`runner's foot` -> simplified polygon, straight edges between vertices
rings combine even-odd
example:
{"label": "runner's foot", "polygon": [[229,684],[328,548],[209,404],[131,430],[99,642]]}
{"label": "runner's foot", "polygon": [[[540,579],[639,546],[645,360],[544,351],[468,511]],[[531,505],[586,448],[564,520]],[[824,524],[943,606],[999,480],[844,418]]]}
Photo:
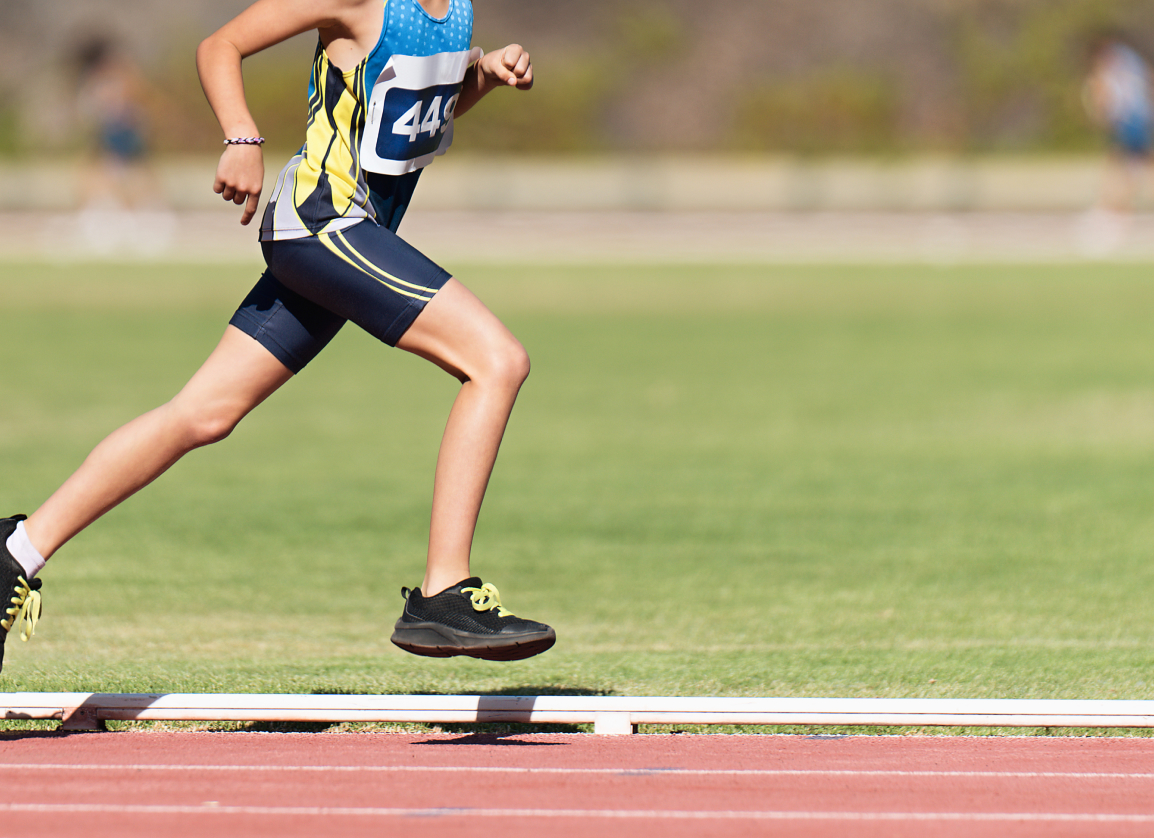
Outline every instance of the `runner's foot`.
{"label": "runner's foot", "polygon": [[9,537],[16,529],[18,522],[24,520],[27,516],[20,515],[0,520],[0,669],[3,662],[4,643],[10,631],[15,627],[23,641],[27,641],[33,634],[41,611],[40,579],[34,578],[27,582],[24,569],[9,552],[6,545]]}
{"label": "runner's foot", "polygon": [[545,651],[554,645],[556,638],[554,630],[545,624],[516,617],[501,605],[499,592],[494,585],[482,583],[481,578],[471,577],[431,597],[424,597],[419,589],[401,588],[406,601],[402,616],[396,623],[391,640],[395,645],[414,654],[433,657],[447,657],[461,655],[488,660],[504,661],[524,659]]}

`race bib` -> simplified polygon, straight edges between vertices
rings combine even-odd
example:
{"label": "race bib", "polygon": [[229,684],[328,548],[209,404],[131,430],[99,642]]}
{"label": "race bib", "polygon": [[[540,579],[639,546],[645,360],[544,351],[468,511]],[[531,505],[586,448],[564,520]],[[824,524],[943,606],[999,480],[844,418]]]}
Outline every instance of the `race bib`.
{"label": "race bib", "polygon": [[369,104],[367,121],[360,149],[360,166],[369,171],[390,175],[401,175],[425,167],[436,157],[447,151],[453,140],[453,116],[467,68],[483,54],[480,49],[422,57],[393,55],[375,83]]}

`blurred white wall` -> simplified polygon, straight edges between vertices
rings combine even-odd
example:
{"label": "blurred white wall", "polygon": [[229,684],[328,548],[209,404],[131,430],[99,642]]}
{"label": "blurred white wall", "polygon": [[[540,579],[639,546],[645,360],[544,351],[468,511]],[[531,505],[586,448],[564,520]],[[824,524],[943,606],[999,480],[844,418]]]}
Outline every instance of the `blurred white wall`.
{"label": "blurred white wall", "polygon": [[[1062,212],[1085,210],[1094,204],[1103,175],[1104,161],[1095,157],[910,158],[885,162],[856,159],[810,162],[781,158],[651,157],[487,159],[464,155],[439,161],[422,181],[414,206],[439,210],[484,210],[588,211],[592,210],[717,211]],[[42,210],[63,211],[78,209],[81,164],[0,162],[0,211]],[[159,203],[176,210],[217,208],[221,201],[211,190],[215,157],[158,161],[155,166],[162,192]],[[280,161],[269,156],[268,187]],[[1148,194],[1143,208],[1153,205]]]}

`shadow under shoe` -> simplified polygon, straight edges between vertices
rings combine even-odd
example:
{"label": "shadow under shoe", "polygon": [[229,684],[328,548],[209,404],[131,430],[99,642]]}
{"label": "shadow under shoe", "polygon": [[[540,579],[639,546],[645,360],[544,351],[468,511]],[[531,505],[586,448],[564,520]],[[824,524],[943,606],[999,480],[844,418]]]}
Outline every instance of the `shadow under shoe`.
{"label": "shadow under shoe", "polygon": [[556,641],[556,633],[549,625],[516,617],[501,605],[499,592],[494,585],[482,583],[479,577],[471,577],[431,597],[425,597],[419,589],[401,588],[406,601],[402,616],[396,623],[390,642],[414,654],[431,657],[467,656],[485,660],[502,661],[519,660],[539,654],[551,648]]}
{"label": "shadow under shoe", "polygon": [[16,529],[17,523],[27,518],[23,514],[0,519],[0,612],[0,671],[3,665],[4,644],[10,632],[16,627],[22,640],[27,641],[34,633],[41,611],[41,596],[39,592],[42,582],[38,577],[26,581],[24,569],[9,552],[6,545],[9,537]]}

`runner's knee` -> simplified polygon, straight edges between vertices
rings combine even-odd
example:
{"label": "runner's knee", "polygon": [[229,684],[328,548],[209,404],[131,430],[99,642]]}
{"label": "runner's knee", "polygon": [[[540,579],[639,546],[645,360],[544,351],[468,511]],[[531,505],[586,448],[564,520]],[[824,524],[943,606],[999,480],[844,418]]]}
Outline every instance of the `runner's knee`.
{"label": "runner's knee", "polygon": [[239,421],[239,417],[235,418],[222,414],[206,414],[194,418],[186,425],[186,436],[192,448],[205,446],[222,440],[228,437]]}
{"label": "runner's knee", "polygon": [[530,373],[530,360],[527,352],[519,341],[511,335],[497,343],[489,349],[483,374],[488,380],[500,386],[515,390],[521,386]]}
{"label": "runner's knee", "polygon": [[222,440],[229,436],[245,413],[225,404],[188,406],[178,401],[169,404],[172,408],[174,421],[177,427],[177,432],[184,441],[187,448],[191,449],[205,446]]}

